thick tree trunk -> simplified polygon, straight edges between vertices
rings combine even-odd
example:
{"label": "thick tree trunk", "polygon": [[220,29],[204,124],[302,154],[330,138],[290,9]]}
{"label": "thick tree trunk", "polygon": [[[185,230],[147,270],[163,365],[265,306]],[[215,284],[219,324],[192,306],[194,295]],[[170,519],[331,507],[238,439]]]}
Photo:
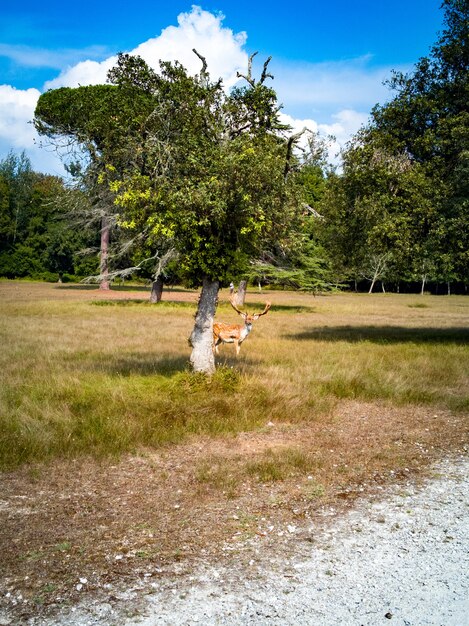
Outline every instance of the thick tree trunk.
{"label": "thick tree trunk", "polygon": [[150,303],[158,303],[161,301],[163,289],[163,285],[164,285],[162,277],[158,276],[152,283],[152,287],[150,297]]}
{"label": "thick tree trunk", "polygon": [[194,372],[200,372],[210,375],[214,373],[215,369],[215,360],[212,347],[213,341],[213,321],[215,314],[217,304],[219,287],[219,282],[211,280],[207,277],[204,277],[203,284],[196,315],[194,328],[191,334],[189,342],[192,347],[192,352],[190,358],[191,365]]}
{"label": "thick tree trunk", "polygon": [[244,306],[247,288],[247,280],[241,280],[239,283],[238,289],[235,298],[235,303],[238,307],[243,306]]}
{"label": "thick tree trunk", "polygon": [[110,290],[110,282],[108,278],[109,272],[108,260],[110,236],[110,227],[106,216],[103,216],[102,220],[101,229],[100,261],[100,274],[102,277],[99,288],[101,290]]}

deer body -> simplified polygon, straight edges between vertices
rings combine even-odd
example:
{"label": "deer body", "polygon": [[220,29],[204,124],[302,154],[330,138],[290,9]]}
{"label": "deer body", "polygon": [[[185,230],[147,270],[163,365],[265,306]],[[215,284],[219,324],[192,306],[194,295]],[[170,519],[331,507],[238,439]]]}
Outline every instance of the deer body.
{"label": "deer body", "polygon": [[257,320],[260,316],[266,314],[271,307],[271,303],[266,303],[266,307],[262,313],[255,314],[251,315],[238,309],[232,300],[229,300],[232,306],[244,320],[244,324],[236,324],[214,323],[213,328],[213,344],[216,355],[218,353],[218,348],[221,343],[234,343],[237,355],[239,354],[240,346],[250,333],[252,329],[253,322]]}

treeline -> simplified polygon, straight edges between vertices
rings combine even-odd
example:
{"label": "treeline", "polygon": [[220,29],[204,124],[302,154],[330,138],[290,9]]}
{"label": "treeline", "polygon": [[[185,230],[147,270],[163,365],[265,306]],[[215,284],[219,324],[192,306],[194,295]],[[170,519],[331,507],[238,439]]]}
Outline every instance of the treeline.
{"label": "treeline", "polygon": [[10,153],[4,160],[0,161],[0,276],[10,278],[30,278],[55,282],[61,280],[76,280],[96,271],[97,259],[83,254],[83,250],[96,244],[96,233],[77,223],[67,209],[69,191],[65,188],[63,180],[58,177],[39,173],[32,170],[30,160],[23,154],[17,155]]}
{"label": "treeline", "polygon": [[387,83],[394,95],[388,104],[375,106],[368,126],[362,129],[343,153],[343,172],[329,177],[326,191],[321,203],[324,219],[324,237],[330,257],[339,276],[345,274],[354,281],[368,280],[372,289],[377,281],[407,287],[419,283],[422,291],[431,283],[434,290],[443,284],[449,289],[452,283],[465,292],[469,276],[469,2],[465,0],[445,0],[445,29],[427,57],[421,58],[409,74],[395,72]]}
{"label": "treeline", "polygon": [[32,172],[26,157],[10,154],[0,165],[0,272],[2,276],[52,279],[93,276],[103,285],[116,278],[130,276],[152,280],[161,288],[164,281],[198,284],[205,273],[226,286],[231,280],[317,292],[337,288],[466,294],[469,269],[469,0],[444,0],[444,29],[427,57],[420,59],[409,74],[395,72],[389,80],[390,102],[374,107],[369,122],[343,149],[340,169],[327,164],[327,144],[310,134],[306,153],[296,151],[299,135],[288,138],[276,115],[276,93],[264,84],[269,76],[266,65],[258,83],[248,71],[249,88],[238,88],[227,98],[216,84],[208,84],[205,64],[199,78],[190,79],[179,65],[163,64],[160,78],[139,59],[122,55],[109,75],[110,85],[55,90],[41,96],[35,116],[36,129],[52,141],[65,138],[88,155],[88,167],[68,163],[77,185],[68,190],[60,179]]}

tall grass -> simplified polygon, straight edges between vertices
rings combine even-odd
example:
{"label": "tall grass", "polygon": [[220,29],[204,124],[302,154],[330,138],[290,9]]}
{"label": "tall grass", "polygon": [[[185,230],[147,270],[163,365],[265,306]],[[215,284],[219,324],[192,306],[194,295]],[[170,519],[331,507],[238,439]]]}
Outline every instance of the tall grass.
{"label": "tall grass", "polygon": [[[224,435],[258,428],[269,422],[297,422],[314,420],[328,412],[343,399],[381,400],[395,405],[418,404],[462,410],[469,410],[469,299],[461,297],[428,297],[381,295],[366,296],[349,294],[321,297],[279,292],[271,293],[272,311],[258,322],[237,359],[228,347],[222,348],[217,373],[210,379],[191,374],[187,369],[188,341],[195,310],[195,293],[178,293],[179,301],[152,306],[134,299],[121,306],[125,293],[106,298],[95,291],[20,283],[0,283],[1,388],[0,393],[0,466],[7,469],[28,461],[85,454],[115,455],[125,451],[180,442],[193,434]],[[236,314],[225,305],[220,306],[219,318],[236,321]],[[262,304],[264,296],[251,294],[247,304],[254,309]]]}

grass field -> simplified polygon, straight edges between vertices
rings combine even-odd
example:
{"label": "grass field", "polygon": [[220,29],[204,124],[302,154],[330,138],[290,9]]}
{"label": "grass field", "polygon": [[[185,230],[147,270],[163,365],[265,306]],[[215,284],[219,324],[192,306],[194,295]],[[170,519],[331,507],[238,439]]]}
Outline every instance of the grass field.
{"label": "grass field", "polygon": [[[188,349],[187,339],[191,331],[196,295],[187,291],[167,295],[172,300],[155,307],[136,299],[142,292],[125,293],[123,300],[115,290],[111,299],[93,290],[37,284],[0,283],[1,353],[2,389],[0,403],[0,464],[5,468],[47,457],[114,454],[147,446],[181,442],[191,434],[223,434],[255,429],[268,422],[310,422],[331,411],[339,400],[356,399],[400,405],[421,404],[458,411],[469,410],[469,299],[440,297],[344,295],[320,297],[288,293],[269,293],[274,308],[268,317],[260,319],[237,361],[230,346],[223,347],[217,374],[210,382],[190,374],[187,369]],[[236,313],[223,304],[219,310],[219,318],[236,321]],[[264,298],[252,294],[253,307],[260,307]]]}
{"label": "grass field", "polygon": [[[222,346],[216,373],[210,380],[188,372],[188,337],[191,331],[198,293],[180,289],[165,294],[165,303],[149,305],[145,290],[115,290],[106,294],[90,288],[0,281],[1,388],[0,393],[0,462],[5,503],[1,549],[9,582],[36,606],[73,592],[75,572],[94,571],[96,581],[111,575],[107,555],[119,551],[135,560],[153,564],[180,560],[236,535],[263,532],[264,518],[276,525],[289,522],[292,516],[310,517],[323,506],[351,500],[360,492],[423,472],[435,459],[467,448],[469,404],[469,298],[382,294],[349,294],[322,296],[283,292],[249,293],[246,306],[251,310],[263,308],[266,298],[272,301],[272,311],[258,321],[237,359],[232,346]],[[222,291],[217,319],[239,322]],[[16,499],[22,497],[32,506],[26,519]]]}

